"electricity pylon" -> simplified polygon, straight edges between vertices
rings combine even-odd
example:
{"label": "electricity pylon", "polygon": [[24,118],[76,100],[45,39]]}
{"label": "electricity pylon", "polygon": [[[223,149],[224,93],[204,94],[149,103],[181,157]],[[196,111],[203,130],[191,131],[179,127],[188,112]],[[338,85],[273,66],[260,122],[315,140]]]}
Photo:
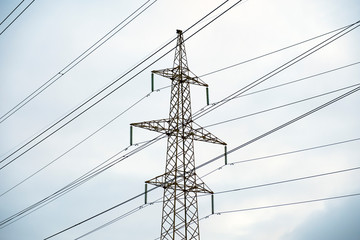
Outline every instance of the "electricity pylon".
{"label": "electricity pylon", "polygon": [[161,240],[200,240],[199,229],[198,212],[197,193],[213,193],[195,173],[194,144],[194,140],[196,140],[225,145],[226,144],[203,128],[195,124],[192,119],[190,92],[190,84],[192,84],[208,87],[205,83],[196,76],[190,73],[188,66],[182,31],[177,29],[177,43],[173,68],[152,71],[152,73],[171,79],[171,94],[169,118],[165,119],[136,123],[130,125],[166,134],[168,136],[167,143],[167,152],[165,173],[145,182],[164,188],[161,230]]}

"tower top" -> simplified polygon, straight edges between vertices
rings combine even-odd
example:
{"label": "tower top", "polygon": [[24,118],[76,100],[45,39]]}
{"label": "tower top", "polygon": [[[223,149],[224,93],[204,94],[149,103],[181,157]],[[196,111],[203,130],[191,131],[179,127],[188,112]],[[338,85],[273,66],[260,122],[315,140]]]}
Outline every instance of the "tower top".
{"label": "tower top", "polygon": [[183,37],[183,33],[182,30],[176,30],[176,31],[178,35],[177,38],[177,44],[175,52],[175,56],[172,68],[168,68],[159,70],[155,70],[151,72],[153,73],[170,79],[173,81],[181,82],[185,82],[196,85],[208,87],[208,85],[204,82],[197,76],[195,75],[189,70],[188,65]]}

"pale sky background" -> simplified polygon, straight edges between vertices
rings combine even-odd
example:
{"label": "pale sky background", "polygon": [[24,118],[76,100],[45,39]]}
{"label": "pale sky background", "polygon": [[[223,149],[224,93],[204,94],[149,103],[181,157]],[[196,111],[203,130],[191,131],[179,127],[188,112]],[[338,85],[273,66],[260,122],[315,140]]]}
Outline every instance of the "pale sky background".
{"label": "pale sky background", "polygon": [[[62,69],[146,1],[84,0],[64,1],[35,1],[0,37],[0,110],[1,116]],[[0,154],[2,159],[30,138],[66,114],[106,85],[117,78],[176,35],[176,29],[186,29],[223,1],[158,0],[147,10],[77,66],[16,113],[0,124]],[[339,28],[360,20],[360,2],[356,0],[300,0],[247,0],[237,6],[195,35],[185,43],[190,70],[199,76],[261,55]],[[144,191],[144,182],[164,172],[167,141],[163,139],[102,173],[85,184],[27,216],[0,230],[0,240],[42,239]],[[200,235],[203,240],[319,240],[360,239],[360,196],[277,208],[215,215],[200,221]],[[168,116],[170,93],[168,88],[152,94],[91,138],[30,179],[0,197],[0,221],[24,209],[58,190],[129,145],[129,123],[164,118]],[[170,67],[175,53],[171,52],[106,99],[0,171],[0,195],[53,160],[150,92],[150,71]],[[202,179],[215,192],[353,168],[360,166],[360,145],[358,140],[320,149],[226,166]],[[229,155],[229,163],[353,139],[360,138],[360,91],[246,147]],[[215,212],[219,212],[360,193],[360,180],[359,169],[332,175],[254,189],[215,195]],[[337,71],[278,88],[233,100],[196,121],[203,126],[238,117],[360,83],[360,69],[358,64]],[[291,106],[207,128],[212,133],[227,143],[230,150],[350,90],[348,89]],[[360,61],[360,27],[305,59],[256,87],[250,92],[281,84]],[[289,49],[224,71],[201,77],[210,87],[210,103],[218,101],[324,40],[326,36]],[[160,236],[161,204],[154,204],[82,239],[154,239]],[[143,204],[141,197],[102,216],[51,239],[73,239]],[[206,143],[195,143],[195,160],[199,165],[223,153],[223,146]],[[206,105],[205,88],[192,86],[192,108],[194,113]],[[0,0],[0,20],[4,19],[20,1]],[[156,137],[157,133],[134,128],[134,143],[146,141]],[[199,218],[211,214],[210,196],[199,197]],[[202,176],[224,164],[224,160],[220,159],[198,170],[198,175]],[[229,1],[224,7],[185,34],[186,38],[236,1]],[[155,76],[155,88],[169,86],[170,80]],[[149,203],[162,197],[162,190],[158,189],[148,194]],[[114,85],[119,85],[156,59],[153,58]],[[0,32],[13,19],[14,15],[0,26]],[[16,13],[32,2],[26,0]],[[176,45],[174,41],[166,50]]]}

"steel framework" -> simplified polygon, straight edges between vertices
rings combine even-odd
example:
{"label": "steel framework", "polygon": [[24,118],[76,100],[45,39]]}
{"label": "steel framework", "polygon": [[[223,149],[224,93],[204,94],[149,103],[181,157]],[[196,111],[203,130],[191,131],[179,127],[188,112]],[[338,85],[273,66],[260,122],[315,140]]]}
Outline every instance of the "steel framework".
{"label": "steel framework", "polygon": [[201,79],[191,73],[188,66],[182,30],[177,30],[178,35],[173,68],[152,71],[152,73],[171,79],[171,94],[169,118],[144,122],[134,123],[130,125],[166,134],[168,136],[167,143],[167,151],[165,173],[145,182],[164,188],[161,230],[160,240],[200,240],[199,231],[198,212],[197,193],[213,193],[195,173],[194,144],[194,140],[196,140],[225,145],[227,144],[216,137],[203,128],[195,124],[192,119],[190,92],[190,84],[204,86],[208,87]]}

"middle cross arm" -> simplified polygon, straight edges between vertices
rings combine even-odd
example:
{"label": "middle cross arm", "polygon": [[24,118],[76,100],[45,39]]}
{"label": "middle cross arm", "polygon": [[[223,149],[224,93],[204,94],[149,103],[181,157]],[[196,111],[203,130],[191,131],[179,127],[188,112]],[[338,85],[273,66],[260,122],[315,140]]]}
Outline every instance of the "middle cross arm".
{"label": "middle cross arm", "polygon": [[[182,74],[181,78],[182,76],[183,81],[186,81],[191,84],[208,87],[208,85],[204,82],[197,76],[190,71],[189,69],[185,69],[186,71],[183,70]],[[174,81],[175,80],[179,78],[178,68],[165,68],[167,69],[156,70],[152,71],[152,73],[168,78]]]}
{"label": "middle cross arm", "polygon": [[[162,133],[169,135],[174,135],[172,136],[179,134],[179,129],[169,129],[170,120],[168,119],[162,119],[158,120],[155,120],[136,123],[132,123],[131,126],[139,127],[142,128]],[[192,137],[194,140],[225,145],[227,144],[215,136],[205,129],[193,122],[197,127],[197,128],[192,127],[191,129],[186,129],[184,132],[184,138],[188,138]]]}

